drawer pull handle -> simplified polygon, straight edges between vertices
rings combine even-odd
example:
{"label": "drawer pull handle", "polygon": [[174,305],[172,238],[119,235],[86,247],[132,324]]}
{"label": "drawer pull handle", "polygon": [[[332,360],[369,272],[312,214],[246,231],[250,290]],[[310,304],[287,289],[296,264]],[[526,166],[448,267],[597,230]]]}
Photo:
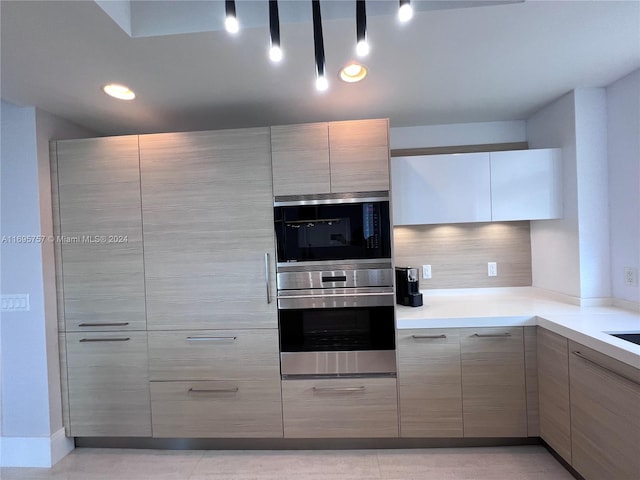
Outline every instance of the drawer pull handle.
{"label": "drawer pull handle", "polygon": [[640,385],[640,383],[633,379],[604,366],[589,358],[584,355],[579,351],[573,351],[572,353],[579,358],[599,368],[636,385]]}
{"label": "drawer pull handle", "polygon": [[129,322],[97,322],[95,323],[81,323],[77,325],[80,327],[93,327],[112,326],[125,326],[129,325]]}
{"label": "drawer pull handle", "polygon": [[265,278],[266,288],[267,304],[271,304],[271,298],[270,275],[270,256],[268,252],[267,251],[264,255],[265,267]]}
{"label": "drawer pull handle", "polygon": [[360,386],[356,387],[313,387],[313,392],[360,392],[366,390],[366,386]]}
{"label": "drawer pull handle", "polygon": [[412,338],[417,339],[439,339],[446,338],[448,337],[444,334],[440,334],[442,335],[412,335]]}
{"label": "drawer pull handle", "polygon": [[191,388],[187,391],[190,393],[236,393],[240,390],[237,386],[232,388],[228,388],[210,389],[197,389]]}
{"label": "drawer pull handle", "polygon": [[121,342],[128,341],[131,339],[128,337],[114,337],[110,338],[83,338],[78,341],[82,343],[87,342]]}
{"label": "drawer pull handle", "polygon": [[509,337],[513,335],[511,333],[491,334],[480,334],[476,333],[472,335],[473,337],[484,338],[496,338]]}
{"label": "drawer pull handle", "polygon": [[195,341],[227,341],[229,340],[234,341],[238,338],[235,336],[205,336],[201,337],[187,337],[186,340],[190,342]]}

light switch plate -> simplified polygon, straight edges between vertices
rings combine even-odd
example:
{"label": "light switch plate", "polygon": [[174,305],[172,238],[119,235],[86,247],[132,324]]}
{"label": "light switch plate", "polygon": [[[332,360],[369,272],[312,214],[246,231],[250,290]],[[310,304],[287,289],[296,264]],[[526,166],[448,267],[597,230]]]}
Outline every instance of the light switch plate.
{"label": "light switch plate", "polygon": [[29,294],[11,294],[7,295],[1,295],[1,312],[19,312],[30,311],[29,298]]}
{"label": "light switch plate", "polygon": [[424,265],[422,266],[423,270],[423,279],[431,279],[432,277],[431,269],[431,265]]}
{"label": "light switch plate", "polygon": [[488,276],[493,277],[497,276],[497,262],[488,262]]}

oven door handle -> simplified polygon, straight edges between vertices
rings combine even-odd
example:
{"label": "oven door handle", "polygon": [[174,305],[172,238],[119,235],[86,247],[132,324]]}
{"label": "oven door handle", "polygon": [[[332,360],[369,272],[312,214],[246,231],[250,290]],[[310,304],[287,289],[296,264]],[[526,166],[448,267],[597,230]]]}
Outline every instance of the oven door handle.
{"label": "oven door handle", "polygon": [[394,292],[366,292],[362,293],[346,293],[324,294],[315,294],[295,295],[277,296],[278,299],[294,299],[317,298],[324,298],[347,297],[359,297],[382,296],[390,296],[395,295]]}
{"label": "oven door handle", "polygon": [[366,386],[348,387],[316,387],[314,386],[312,390],[315,392],[361,392],[366,390]]}

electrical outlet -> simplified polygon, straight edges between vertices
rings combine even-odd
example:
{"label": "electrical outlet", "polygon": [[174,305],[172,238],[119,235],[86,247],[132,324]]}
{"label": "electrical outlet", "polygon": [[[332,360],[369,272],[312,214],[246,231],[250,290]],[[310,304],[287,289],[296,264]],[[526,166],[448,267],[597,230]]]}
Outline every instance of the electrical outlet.
{"label": "electrical outlet", "polygon": [[636,286],[637,284],[637,276],[636,269],[632,267],[625,267],[624,270],[624,281],[625,285],[632,286]]}
{"label": "electrical outlet", "polygon": [[488,276],[493,277],[497,276],[497,262],[488,262]]}
{"label": "electrical outlet", "polygon": [[1,295],[1,311],[6,312],[11,312],[30,311],[29,294],[12,294],[8,295]]}
{"label": "electrical outlet", "polygon": [[432,278],[431,265],[424,265],[422,266],[423,272],[423,279],[430,279]]}

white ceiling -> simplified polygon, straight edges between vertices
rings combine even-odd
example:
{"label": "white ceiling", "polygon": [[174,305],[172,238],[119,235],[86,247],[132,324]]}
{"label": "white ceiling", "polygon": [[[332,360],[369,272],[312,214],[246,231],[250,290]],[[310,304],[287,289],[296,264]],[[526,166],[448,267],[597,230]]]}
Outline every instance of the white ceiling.
{"label": "white ceiling", "polygon": [[[288,12],[286,3],[281,2],[281,34],[286,61],[274,66],[267,58],[268,34],[267,19],[244,17],[253,27],[243,29],[236,37],[219,30],[220,18],[211,21],[211,31],[203,31],[203,18],[224,10],[222,1],[208,2],[209,14],[193,14],[198,2],[143,2],[126,11],[131,15],[132,38],[94,1],[1,1],[1,98],[19,105],[33,105],[104,134],[117,134],[224,128],[388,116],[393,127],[403,126],[525,119],[537,109],[576,87],[602,87],[640,67],[640,0],[534,1],[459,9],[470,2],[423,2],[410,24],[401,25],[392,14],[398,2],[368,2],[368,34],[372,50],[365,62],[371,75],[360,84],[348,85],[337,80],[338,69],[354,57],[355,15],[327,0],[322,0],[326,57],[331,89],[321,94],[315,91],[312,24]],[[139,94],[135,101],[128,103],[107,98],[99,88],[112,80],[128,84]],[[266,0],[238,4],[239,21],[243,23],[243,11],[266,12]],[[310,10],[310,1],[298,1],[295,8],[305,5]],[[169,12],[164,18],[152,4]],[[193,8],[182,14],[176,6]],[[128,8],[126,1],[119,0],[120,7]]]}

